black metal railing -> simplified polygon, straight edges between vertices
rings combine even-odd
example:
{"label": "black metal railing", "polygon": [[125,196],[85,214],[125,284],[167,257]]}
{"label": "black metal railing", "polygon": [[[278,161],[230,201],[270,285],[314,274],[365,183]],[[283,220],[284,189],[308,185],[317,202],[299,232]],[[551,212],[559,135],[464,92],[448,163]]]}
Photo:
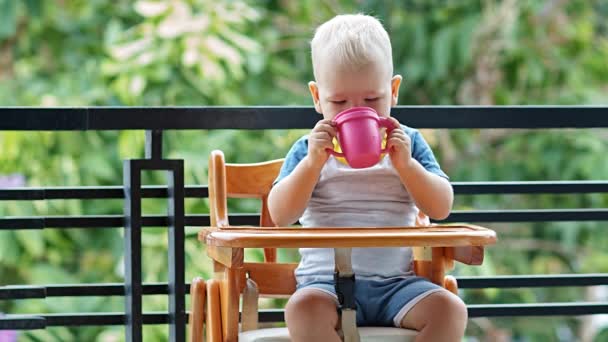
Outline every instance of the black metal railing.
{"label": "black metal railing", "polygon": [[[81,108],[0,108],[0,130],[73,131],[100,130],[146,130],[146,159],[123,161],[123,185],[91,187],[56,187],[0,189],[0,201],[43,201],[61,199],[91,200],[100,199],[124,199],[125,215],[16,217],[0,218],[0,230],[67,228],[101,229],[106,228],[125,228],[125,283],[119,283],[29,286],[25,285],[0,287],[0,300],[15,300],[33,298],[95,296],[121,296],[125,298],[125,313],[84,313],[21,315],[8,315],[0,318],[0,329],[42,329],[53,326],[125,325],[127,341],[142,341],[142,324],[169,324],[171,341],[184,341],[186,321],[185,297],[188,293],[188,285],[184,280],[184,226],[209,226],[209,215],[184,213],[184,199],[189,198],[204,198],[208,196],[207,186],[183,186],[183,160],[169,160],[162,157],[162,131],[167,130],[198,129],[241,129],[245,130],[311,128],[317,119],[310,107],[192,107],[132,108],[85,107]],[[534,129],[557,128],[608,128],[608,107],[531,106],[521,107],[401,106],[393,109],[393,116],[418,128],[523,128]],[[444,222],[524,222],[559,221],[608,221],[608,209],[603,208],[577,209],[478,210],[454,211]],[[508,182],[453,182],[456,195],[505,194],[561,194],[608,193],[608,181],[590,180],[586,181]],[[583,286],[608,285],[608,274],[566,274],[487,277],[457,277],[460,289]],[[608,303],[560,303],[469,305],[469,317],[580,315],[608,313]],[[168,252],[169,278],[167,283],[143,284],[141,277],[141,232],[145,227],[169,226],[169,248]],[[169,311],[160,313],[142,313],[142,297],[146,295],[168,295]],[[145,198],[168,198],[169,210],[168,215],[141,215],[141,201]],[[139,174],[145,170],[165,170],[168,174],[168,186],[142,186]],[[229,217],[232,224],[256,224],[260,217],[255,214],[237,214]],[[264,310],[260,321],[283,321],[283,310]]]}

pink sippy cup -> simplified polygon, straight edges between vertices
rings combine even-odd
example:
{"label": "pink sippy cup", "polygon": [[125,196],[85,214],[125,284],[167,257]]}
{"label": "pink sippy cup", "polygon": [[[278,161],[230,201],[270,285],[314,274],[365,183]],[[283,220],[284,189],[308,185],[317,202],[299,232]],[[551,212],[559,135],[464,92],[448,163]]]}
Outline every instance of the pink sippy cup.
{"label": "pink sippy cup", "polygon": [[332,155],[345,158],[349,165],[353,168],[364,168],[372,166],[379,162],[381,153],[387,153],[387,148],[381,149],[382,139],[380,128],[385,127],[389,131],[395,128],[394,125],[388,118],[380,117],[374,109],[367,107],[353,107],[338,114],[333,120],[336,124],[338,133],[338,140],[343,153],[340,153],[333,150],[328,150]]}

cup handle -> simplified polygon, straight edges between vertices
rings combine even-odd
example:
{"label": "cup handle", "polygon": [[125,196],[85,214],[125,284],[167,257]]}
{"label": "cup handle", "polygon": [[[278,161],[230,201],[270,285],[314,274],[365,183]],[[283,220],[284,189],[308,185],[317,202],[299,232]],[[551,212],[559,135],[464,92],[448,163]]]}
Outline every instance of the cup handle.
{"label": "cup handle", "polygon": [[345,158],[343,157],[345,157],[343,153],[339,152],[336,151],[332,149],[326,148],[326,151],[334,156],[339,157]]}
{"label": "cup handle", "polygon": [[[380,117],[379,120],[379,125],[380,127],[384,127],[387,129],[387,133],[391,133],[389,132],[396,128],[393,122],[388,118],[384,117]],[[388,148],[386,147],[381,150],[381,153],[388,153]]]}
{"label": "cup handle", "polygon": [[[326,148],[326,151],[332,155],[336,157],[346,158],[344,157],[346,156],[342,153],[341,153],[329,148]],[[334,120],[331,121],[335,124],[336,124],[336,121]]]}

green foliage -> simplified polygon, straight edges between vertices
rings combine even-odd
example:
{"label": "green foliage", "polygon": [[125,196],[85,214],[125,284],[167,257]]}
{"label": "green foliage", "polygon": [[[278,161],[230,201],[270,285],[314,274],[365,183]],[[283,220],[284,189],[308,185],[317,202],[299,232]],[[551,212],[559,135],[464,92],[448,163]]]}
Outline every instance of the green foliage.
{"label": "green foliage", "polygon": [[119,19],[112,19],[106,29],[104,44],[111,58],[102,64],[101,72],[110,78],[109,83],[122,103],[131,105],[143,102],[156,105],[167,104],[199,103],[204,104],[218,102],[240,104],[237,92],[240,83],[244,81],[245,75],[260,72],[264,56],[261,44],[242,33],[252,29],[261,16],[260,11],[241,2],[217,2],[213,1],[189,2],[184,1],[167,2],[137,1],[133,7],[143,20],[127,29]]}
{"label": "green foliage", "polygon": [[[366,12],[380,17],[392,37],[395,72],[404,75],[400,104],[440,105],[444,104],[501,105],[545,104],[556,105],[606,103],[608,91],[608,8],[604,1],[422,1],[220,1],[202,0],[146,1],[106,0],[49,2],[0,0],[0,105],[56,106],[107,105],[169,106],[180,105],[310,105],[306,82],[312,78],[308,44],[315,26],[337,13]],[[453,181],[512,180],[603,180],[608,173],[606,132],[598,130],[434,130],[423,131]],[[122,159],[143,157],[143,131],[116,132],[0,132],[0,174],[23,174],[28,186],[115,185],[122,183]],[[122,281],[122,230],[47,229],[42,232],[0,231],[0,284],[39,284]],[[500,245],[488,249],[484,266],[456,268],[459,275],[592,273],[608,272],[607,236],[598,222],[541,223],[491,224],[500,233]],[[186,184],[206,184],[207,157],[212,149],[223,149],[229,162],[253,162],[282,157],[303,130],[247,131],[222,130],[166,132],[165,156],[186,160]],[[501,333],[518,340],[570,340],[584,335],[581,320],[557,317],[550,319],[472,319],[468,335],[487,338]],[[597,208],[606,207],[608,199],[604,194],[583,195],[487,195],[458,197],[454,209]],[[0,216],[82,215],[122,215],[122,201],[56,201],[1,202]],[[490,289],[463,291],[464,299],[470,304],[597,300],[595,292],[582,288],[500,290]],[[14,313],[123,311],[122,298],[61,299],[0,302],[0,311]],[[20,334],[23,341],[123,340],[123,329],[115,327],[56,328]],[[166,281],[166,229],[152,228],[143,231],[144,281]],[[199,275],[209,278],[212,271],[196,238],[197,228],[188,226],[186,246],[187,280]],[[145,311],[166,310],[165,296],[145,297]],[[186,200],[186,213],[199,214],[208,212],[207,200]],[[167,328],[152,325],[144,330],[147,340],[166,340]],[[165,200],[144,200],[145,214],[165,213]],[[231,211],[258,212],[257,203],[230,201]],[[165,184],[165,176],[159,173],[144,174],[145,184]],[[295,250],[280,251],[280,260],[297,260]],[[261,258],[261,251],[252,250],[245,257],[253,260]]]}

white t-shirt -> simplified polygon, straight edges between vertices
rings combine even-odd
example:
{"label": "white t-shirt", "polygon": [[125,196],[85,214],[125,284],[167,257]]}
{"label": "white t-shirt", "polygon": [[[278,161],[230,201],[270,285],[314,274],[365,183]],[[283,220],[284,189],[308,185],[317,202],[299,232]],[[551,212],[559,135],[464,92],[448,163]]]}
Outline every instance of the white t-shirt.
{"label": "white t-shirt", "polygon": [[[418,211],[409,193],[402,184],[389,156],[385,154],[377,164],[369,168],[355,169],[331,156],[323,167],[318,181],[300,221],[303,227],[356,227],[413,226]],[[409,247],[387,247],[383,248],[352,248],[352,268],[358,278],[381,279],[413,275],[411,267],[412,251]],[[301,260],[295,272],[297,282],[301,284],[313,281],[329,281],[333,279],[334,267],[334,252],[332,248],[300,248]],[[410,137],[412,142],[412,155],[426,170],[447,178],[445,174],[440,168],[429,146],[416,129],[401,126]],[[291,173],[298,163],[306,156],[308,149],[307,136],[300,139],[292,146],[275,184]]]}

